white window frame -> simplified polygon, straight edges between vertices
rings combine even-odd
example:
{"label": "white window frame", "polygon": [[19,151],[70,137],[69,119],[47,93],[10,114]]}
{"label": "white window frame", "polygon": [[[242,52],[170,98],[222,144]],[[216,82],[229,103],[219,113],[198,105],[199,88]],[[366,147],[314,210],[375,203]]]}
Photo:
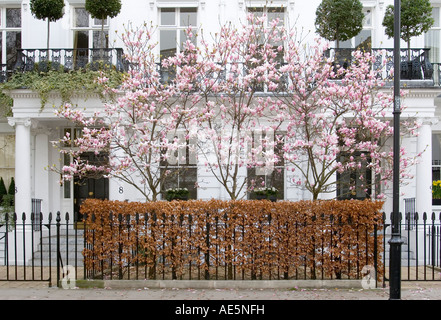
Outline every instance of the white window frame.
{"label": "white window frame", "polygon": [[[184,31],[188,29],[188,26],[180,26],[180,15],[181,9],[196,9],[196,25],[191,27],[196,30],[198,28],[199,20],[199,13],[200,11],[198,5],[192,4],[194,5],[189,5],[181,6],[183,5],[175,6],[158,6],[158,31],[159,29],[158,36],[158,55],[159,57],[161,52],[160,45],[160,35],[161,31],[175,31],[176,33],[177,45],[176,43],[177,52],[175,53],[179,54],[181,49],[180,47],[181,39],[181,31]],[[174,9],[175,19],[175,25],[163,25],[161,19],[161,15],[162,9]],[[196,37],[196,46],[199,39]],[[173,3],[174,5],[179,4],[177,3]]]}
{"label": "white window frame", "polygon": [[[22,34],[23,18],[23,14],[21,10],[21,6],[19,5],[4,5],[0,7],[0,31],[2,35],[1,44],[0,43],[2,50],[2,55],[0,58],[1,64],[6,64],[7,62],[7,40],[6,33],[9,32],[21,32]],[[21,15],[21,26],[19,27],[7,27],[6,24],[6,13],[8,9],[20,9]]]}
{"label": "white window frame", "polygon": [[[435,10],[437,10],[438,26],[435,26],[435,25],[430,28],[429,32],[433,31],[437,31],[438,33],[438,42],[440,46],[441,46],[441,6],[433,3],[432,8],[432,15],[434,18]],[[432,53],[432,49],[429,53],[431,63],[437,63],[435,64],[441,63],[441,47],[438,47],[437,49],[438,53]],[[425,33],[424,38],[425,36],[424,43],[424,47],[429,47],[428,42],[427,44],[428,38],[427,40],[428,33]]]}
{"label": "white window frame", "polygon": [[[72,38],[72,44],[74,47],[75,31],[88,31],[88,49],[94,48],[93,43],[94,45],[94,32],[101,32],[101,23],[96,23],[99,19],[92,18],[90,14],[88,13],[89,18],[88,27],[78,27],[74,24],[76,24],[76,9],[82,9],[86,10],[84,6],[71,6],[71,18],[72,24],[71,22]],[[104,32],[107,32],[110,36],[109,29],[109,18],[107,18],[104,27]],[[110,47],[110,39],[108,39],[108,44]]]}
{"label": "white window frame", "polygon": [[[363,7],[363,12],[365,16],[363,20],[363,27],[361,32],[364,31],[370,31],[371,37],[371,47],[374,42],[374,34],[375,36],[374,27],[374,16],[375,18],[374,11],[374,7]],[[356,48],[359,44],[355,44],[355,37],[352,38],[346,41],[341,41],[340,44],[340,48]],[[366,24],[366,19],[367,13],[370,13],[370,24]]]}

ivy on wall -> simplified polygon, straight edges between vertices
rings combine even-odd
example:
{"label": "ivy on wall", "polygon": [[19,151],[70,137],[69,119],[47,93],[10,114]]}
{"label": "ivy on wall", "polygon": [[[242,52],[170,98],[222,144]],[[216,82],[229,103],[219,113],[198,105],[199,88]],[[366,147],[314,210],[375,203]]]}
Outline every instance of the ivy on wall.
{"label": "ivy on wall", "polygon": [[53,92],[60,94],[62,104],[69,102],[74,94],[99,94],[103,99],[103,85],[97,80],[101,77],[105,77],[109,79],[107,84],[116,89],[121,84],[124,74],[111,68],[99,70],[85,69],[66,71],[62,68],[58,70],[49,70],[41,73],[36,66],[35,70],[21,73],[16,73],[6,82],[0,85],[0,116],[5,117],[12,116],[12,111],[13,101],[8,95],[8,91],[19,89],[28,89],[38,93],[41,100],[41,108],[43,109],[48,102],[49,94]]}

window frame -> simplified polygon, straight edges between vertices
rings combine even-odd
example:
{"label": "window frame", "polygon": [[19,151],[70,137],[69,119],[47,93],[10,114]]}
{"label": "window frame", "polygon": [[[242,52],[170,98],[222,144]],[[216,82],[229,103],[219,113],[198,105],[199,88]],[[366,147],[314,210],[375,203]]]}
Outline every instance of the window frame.
{"label": "window frame", "polygon": [[[355,49],[360,47],[360,46],[363,42],[358,43],[358,44],[355,42],[358,36],[364,31],[369,31],[371,39],[369,49],[371,49],[374,42],[375,29],[374,18],[375,17],[374,12],[374,7],[363,7],[363,13],[365,14],[365,18],[363,20],[363,27],[360,33],[356,36],[348,40],[344,41],[340,41],[340,48],[343,49]],[[366,24],[366,19],[367,13],[370,13],[370,24]]]}
{"label": "window frame", "polygon": [[[164,164],[164,160],[161,158],[159,165],[161,177],[164,169],[167,171],[176,169],[177,173],[173,173],[172,180],[177,179],[177,185],[167,185],[168,182],[170,182],[170,178],[165,178],[161,183],[161,193],[164,200],[166,198],[166,190],[170,188],[187,188],[189,191],[189,199],[198,199],[198,189],[196,186],[198,182],[199,174],[198,165],[195,153],[197,151],[191,149],[191,145],[196,146],[196,142],[191,139],[186,139],[186,135],[185,131],[180,130],[176,133],[176,137],[180,140],[185,139],[186,143],[185,151],[185,163],[183,163],[181,159],[183,155],[181,152],[183,152],[182,147],[174,152],[177,153],[175,165],[170,163]],[[194,171],[195,175],[195,183],[192,185],[187,185],[185,180],[185,178],[183,182],[181,179],[181,175],[186,175],[187,170]],[[181,185],[181,180],[183,184],[185,185]],[[168,152],[165,149],[164,152]]]}
{"label": "window frame", "polygon": [[[193,7],[187,7],[178,6],[174,7],[159,7],[158,10],[158,43],[159,59],[162,60],[161,51],[161,31],[175,31],[176,41],[176,54],[179,54],[181,51],[180,45],[182,44],[181,37],[181,31],[187,30],[191,26],[192,29],[197,30],[199,21],[199,9],[197,6]],[[181,20],[180,18],[181,10],[194,10],[196,15],[196,24],[194,25],[181,25]],[[170,24],[164,25],[162,23],[162,10],[174,10],[174,24]],[[196,41],[195,46],[198,42],[198,38],[196,36],[195,41]]]}
{"label": "window frame", "polygon": [[[369,199],[372,197],[373,187],[373,169],[362,165],[362,168],[355,168],[350,170],[346,170],[341,173],[337,171],[336,180],[336,196],[338,200],[347,200],[351,199],[362,200]],[[343,153],[338,155],[339,158],[344,157],[348,157],[351,155]],[[364,162],[368,163],[372,160],[370,156],[366,156]],[[365,151],[357,151],[353,153],[357,156],[360,156]],[[351,191],[352,183],[355,183],[355,190]],[[361,175],[365,176],[365,180],[360,180],[359,177]],[[350,183],[346,185],[342,185],[342,183],[346,183],[348,178]],[[347,192],[342,193],[342,188],[344,192],[344,190],[348,189]],[[359,191],[364,195],[359,197]],[[358,182],[361,182],[361,185],[358,185]],[[359,190],[359,188],[364,188],[363,190]],[[368,191],[364,191],[365,188]]]}
{"label": "window frame", "polygon": [[[1,41],[0,45],[1,45],[0,51],[1,51],[0,57],[0,61],[2,65],[8,65],[8,70],[16,62],[12,61],[10,66],[8,63],[8,59],[7,32],[20,32],[20,46],[14,46],[13,48],[14,50],[22,48],[22,42],[23,14],[20,5],[2,5],[0,8],[0,23]],[[20,27],[7,27],[7,9],[14,9],[19,10],[20,14]],[[15,52],[15,61],[17,57],[17,55]]]}
{"label": "window frame", "polygon": [[[75,32],[88,32],[88,49],[101,49],[100,46],[94,47],[94,41],[95,43],[94,34],[96,32],[98,32],[98,35],[101,31],[101,26],[100,19],[92,18],[91,14],[85,9],[84,5],[72,6],[71,13],[71,18],[72,24],[71,22],[72,40],[72,46],[75,50]],[[76,26],[77,9],[83,9],[88,15],[88,26],[79,26],[81,27]],[[110,24],[110,19],[108,16],[104,25],[104,31],[106,35],[106,41],[105,48],[109,48],[110,44],[110,38],[109,40],[110,30],[109,26]],[[99,42],[99,36],[96,42]],[[98,21],[98,24],[94,23]]]}
{"label": "window frame", "polygon": [[[439,22],[437,26],[434,24],[429,30],[429,31],[424,34],[424,47],[426,48],[430,48],[429,55],[429,60],[433,63],[440,63],[441,61],[441,5],[439,4],[432,4],[432,15],[435,19],[435,23]],[[434,45],[431,45],[431,43],[429,43],[429,33],[433,33],[437,34],[438,41],[438,46]],[[436,19],[435,17],[435,10],[437,10],[438,11]],[[436,51],[432,49],[434,49],[435,47]]]}
{"label": "window frame", "polygon": [[[249,188],[252,187],[250,183],[253,178],[255,182],[254,188],[263,187],[275,187],[274,184],[275,175],[280,174],[280,181],[283,186],[282,188],[277,188],[279,192],[276,196],[277,200],[282,200],[286,199],[286,164],[283,153],[283,145],[285,141],[286,136],[286,132],[282,131],[277,131],[272,133],[274,134],[275,153],[278,148],[281,152],[278,155],[280,162],[274,164],[273,171],[269,174],[265,174],[261,175],[256,173],[259,168],[253,167],[246,168],[246,177],[248,184],[247,199],[254,200],[255,196],[254,192]],[[261,185],[261,181],[257,181],[258,177],[263,177],[264,186]],[[252,142],[254,145],[255,137],[255,132],[252,132]],[[263,136],[264,131],[262,131],[259,136],[263,139],[265,139],[264,134]]]}

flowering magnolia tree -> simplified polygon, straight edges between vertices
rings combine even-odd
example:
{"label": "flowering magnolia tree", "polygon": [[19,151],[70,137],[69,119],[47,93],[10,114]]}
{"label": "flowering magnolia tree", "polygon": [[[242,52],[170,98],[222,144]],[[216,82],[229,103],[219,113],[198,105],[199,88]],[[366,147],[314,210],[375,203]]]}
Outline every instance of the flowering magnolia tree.
{"label": "flowering magnolia tree", "polygon": [[[305,52],[294,41],[287,41],[286,63],[279,71],[289,79],[283,93],[276,97],[283,102],[284,112],[287,121],[284,154],[286,160],[297,173],[294,183],[305,188],[311,193],[313,199],[318,199],[320,194],[336,192],[342,198],[367,197],[376,185],[375,197],[379,198],[383,197],[379,183],[391,181],[392,175],[393,153],[392,145],[393,129],[390,111],[393,99],[379,76],[372,70],[373,58],[369,53],[354,52],[351,63],[346,69],[334,64],[332,59],[324,59],[324,47],[319,43]],[[406,155],[404,148],[401,148],[401,178],[409,178],[408,168],[414,163],[415,158]],[[414,121],[403,121],[403,134],[414,135],[418,126]]]}
{"label": "flowering magnolia tree", "polygon": [[[176,132],[191,114],[193,102],[184,99],[177,103],[177,96],[183,97],[182,91],[178,91],[178,86],[162,84],[153,52],[155,44],[152,38],[152,28],[145,25],[134,29],[129,26],[121,36],[126,48],[126,58],[130,67],[120,88],[106,87],[107,78],[103,77],[98,79],[105,87],[105,94],[116,97],[104,104],[103,110],[99,113],[91,115],[85,110],[69,105],[63,105],[57,113],[61,117],[71,120],[81,131],[78,137],[65,136],[60,142],[59,147],[68,145],[73,148],[61,148],[61,152],[71,154],[73,161],[61,169],[64,179],[68,179],[95,176],[115,177],[133,186],[148,200],[157,200],[163,184],[169,173],[167,158],[181,146]],[[92,152],[97,155],[108,154],[108,161],[93,163],[81,156]]]}

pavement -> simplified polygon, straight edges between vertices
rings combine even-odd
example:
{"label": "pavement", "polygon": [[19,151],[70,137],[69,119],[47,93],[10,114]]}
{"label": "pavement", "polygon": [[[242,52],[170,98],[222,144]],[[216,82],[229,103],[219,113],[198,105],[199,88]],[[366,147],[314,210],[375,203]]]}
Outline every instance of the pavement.
{"label": "pavement", "polygon": [[[265,300],[271,301],[278,300],[340,300],[389,300],[390,289],[387,283],[384,288],[364,289],[359,286],[350,287],[346,286],[338,286],[335,282],[313,287],[301,284],[285,287],[272,288],[268,285],[264,287],[238,286],[234,288],[220,287],[184,286],[176,284],[165,287],[156,286],[152,287],[143,286],[142,281],[136,285],[121,285],[116,281],[97,286],[92,285],[86,286],[74,286],[66,285],[65,288],[50,287],[44,282],[14,282],[0,282],[0,300],[126,300],[158,300],[162,301],[209,300],[229,300],[233,301],[244,300],[250,301]],[[441,300],[441,282],[429,281],[401,282],[401,300]]]}

